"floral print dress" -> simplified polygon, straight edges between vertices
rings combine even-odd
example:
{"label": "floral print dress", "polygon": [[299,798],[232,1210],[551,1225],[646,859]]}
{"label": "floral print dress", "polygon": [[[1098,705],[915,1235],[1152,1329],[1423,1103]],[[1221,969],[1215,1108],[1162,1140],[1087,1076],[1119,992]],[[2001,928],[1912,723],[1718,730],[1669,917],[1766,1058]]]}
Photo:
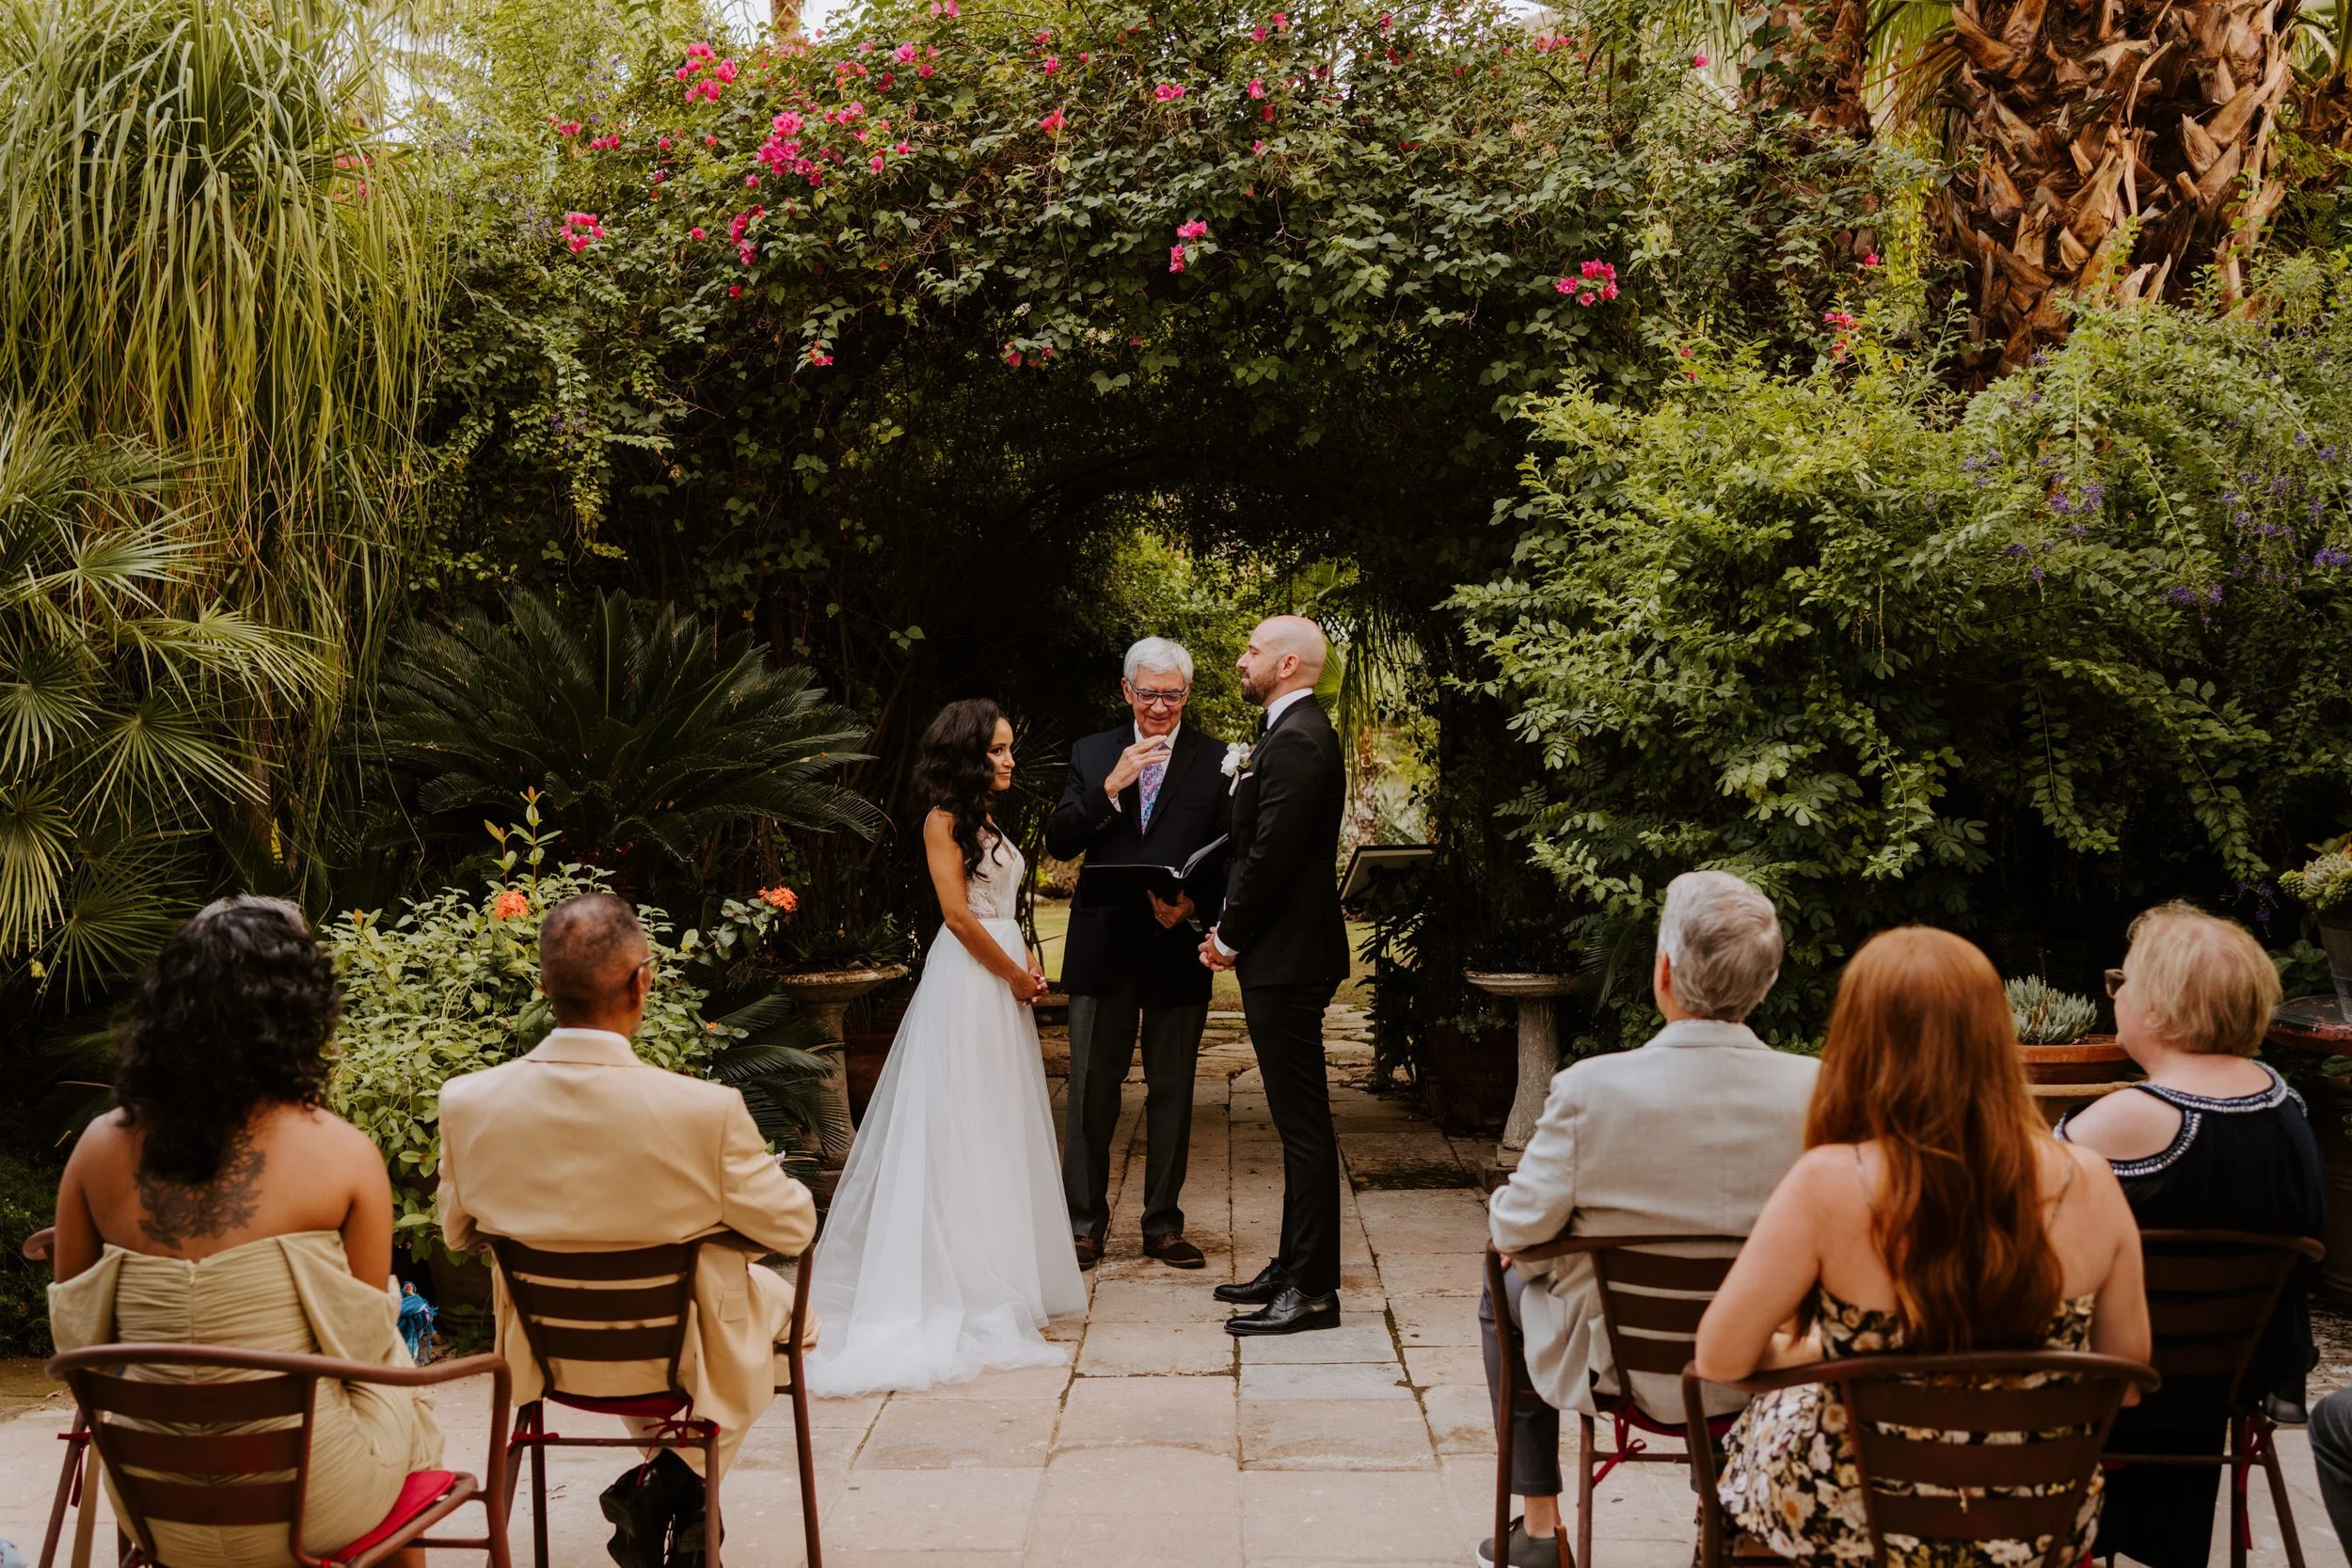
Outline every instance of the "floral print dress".
{"label": "floral print dress", "polygon": [[[1843,1404],[1826,1386],[1811,1383],[1761,1395],[1749,1404],[1728,1436],[1719,1495],[1730,1524],[1784,1557],[1837,1563],[1867,1563],[1871,1547],[1858,1468]],[[1905,1348],[1895,1313],[1851,1305],[1816,1287],[1816,1313],[1825,1359],[1899,1352]],[[1898,1568],[2030,1568],[2041,1561],[2044,1544],[2024,1540],[1924,1544],[1913,1536],[1888,1535],[1888,1560]],[[2095,1296],[2087,1294],[2063,1303],[2042,1338],[2045,1350],[2082,1351],[2089,1347]],[[2076,1520],[2071,1560],[2081,1561],[2091,1547],[2098,1515],[2101,1484],[2095,1476]],[[1907,1437],[1929,1438],[1938,1433],[1901,1429]],[[2038,1374],[2023,1386],[2047,1380]]]}

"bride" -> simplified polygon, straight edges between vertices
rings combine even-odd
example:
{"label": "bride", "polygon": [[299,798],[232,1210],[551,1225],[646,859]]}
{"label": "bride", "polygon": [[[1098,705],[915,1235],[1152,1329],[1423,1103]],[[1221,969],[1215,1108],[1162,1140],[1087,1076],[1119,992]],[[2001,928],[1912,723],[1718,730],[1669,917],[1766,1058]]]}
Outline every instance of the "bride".
{"label": "bride", "polygon": [[986,1368],[1058,1364],[1067,1354],[1039,1334],[1049,1316],[1084,1310],[1086,1295],[1069,1240],[1048,1096],[1031,1004],[1045,985],[1013,916],[1025,862],[1017,847],[995,831],[991,809],[1013,777],[1012,730],[993,702],[977,698],[947,705],[922,738],[917,781],[933,804],[923,826],[928,863],[945,919],[845,1165],[815,1264],[811,1301],[820,1324],[820,1341],[806,1364],[812,1392],[830,1395],[915,1389],[969,1379]]}

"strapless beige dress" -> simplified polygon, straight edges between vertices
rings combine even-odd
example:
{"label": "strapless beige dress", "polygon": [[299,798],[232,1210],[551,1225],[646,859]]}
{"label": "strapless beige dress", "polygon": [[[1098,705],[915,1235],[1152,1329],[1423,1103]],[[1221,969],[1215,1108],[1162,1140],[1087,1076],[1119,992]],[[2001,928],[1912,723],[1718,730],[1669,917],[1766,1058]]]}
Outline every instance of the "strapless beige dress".
{"label": "strapless beige dress", "polygon": [[[391,1367],[413,1365],[397,1329],[397,1296],[354,1278],[338,1232],[308,1231],[260,1239],[194,1261],[135,1253],[109,1244],[91,1270],[48,1289],[52,1331],[59,1351],[111,1342],[188,1342],[335,1356]],[[384,1519],[411,1471],[440,1468],[443,1444],[428,1390],[322,1381],[317,1387],[303,1545],[314,1557],[363,1536]],[[171,1568],[285,1568],[294,1561],[282,1526],[197,1527],[158,1524],[155,1545]],[[135,1375],[159,1380],[188,1380],[188,1368],[151,1368]]]}

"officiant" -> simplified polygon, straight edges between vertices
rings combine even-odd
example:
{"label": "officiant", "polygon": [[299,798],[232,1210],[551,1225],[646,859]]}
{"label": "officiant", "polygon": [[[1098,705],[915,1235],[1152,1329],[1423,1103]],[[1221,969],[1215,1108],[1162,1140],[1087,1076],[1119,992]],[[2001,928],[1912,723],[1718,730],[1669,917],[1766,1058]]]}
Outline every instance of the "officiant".
{"label": "officiant", "polygon": [[[1082,1269],[1100,1261],[1109,1227],[1109,1160],[1123,1081],[1140,1040],[1146,1085],[1146,1172],[1141,1225],[1144,1253],[1176,1268],[1201,1268],[1203,1253],[1184,1238],[1181,1194],[1186,1171],[1197,1059],[1213,980],[1197,957],[1201,934],[1215,923],[1223,882],[1220,865],[1211,865],[1170,903],[1155,893],[1112,900],[1092,896],[1084,878],[1071,909],[1060,985],[1069,995],[1070,1063],[1062,1171],[1076,1255]],[[1191,653],[1171,640],[1147,636],[1126,651],[1121,689],[1132,721],[1073,743],[1066,789],[1046,828],[1046,847],[1057,860],[1086,858],[1089,864],[1182,866],[1230,831],[1231,802],[1223,742],[1182,722],[1195,671]]]}

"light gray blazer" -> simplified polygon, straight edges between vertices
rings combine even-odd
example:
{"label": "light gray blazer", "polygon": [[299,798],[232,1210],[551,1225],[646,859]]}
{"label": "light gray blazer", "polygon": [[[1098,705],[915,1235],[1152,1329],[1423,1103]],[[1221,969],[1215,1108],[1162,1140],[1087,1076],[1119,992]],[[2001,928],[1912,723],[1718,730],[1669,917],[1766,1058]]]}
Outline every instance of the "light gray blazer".
{"label": "light gray blazer", "polygon": [[[1802,1152],[1803,1127],[1818,1071],[1816,1060],[1772,1050],[1743,1024],[1693,1019],[1671,1023],[1638,1050],[1580,1060],[1554,1076],[1539,1123],[1513,1178],[1489,1199],[1491,1239],[1505,1253],[1532,1246],[1562,1234],[1747,1234],[1773,1188]],[[1521,1311],[1534,1387],[1556,1408],[1592,1412],[1592,1374],[1605,1393],[1620,1390],[1589,1261],[1574,1257],[1520,1267],[1527,1283]],[[1663,1374],[1636,1373],[1633,1393],[1647,1413],[1678,1425],[1682,1418],[1678,1381]]]}

